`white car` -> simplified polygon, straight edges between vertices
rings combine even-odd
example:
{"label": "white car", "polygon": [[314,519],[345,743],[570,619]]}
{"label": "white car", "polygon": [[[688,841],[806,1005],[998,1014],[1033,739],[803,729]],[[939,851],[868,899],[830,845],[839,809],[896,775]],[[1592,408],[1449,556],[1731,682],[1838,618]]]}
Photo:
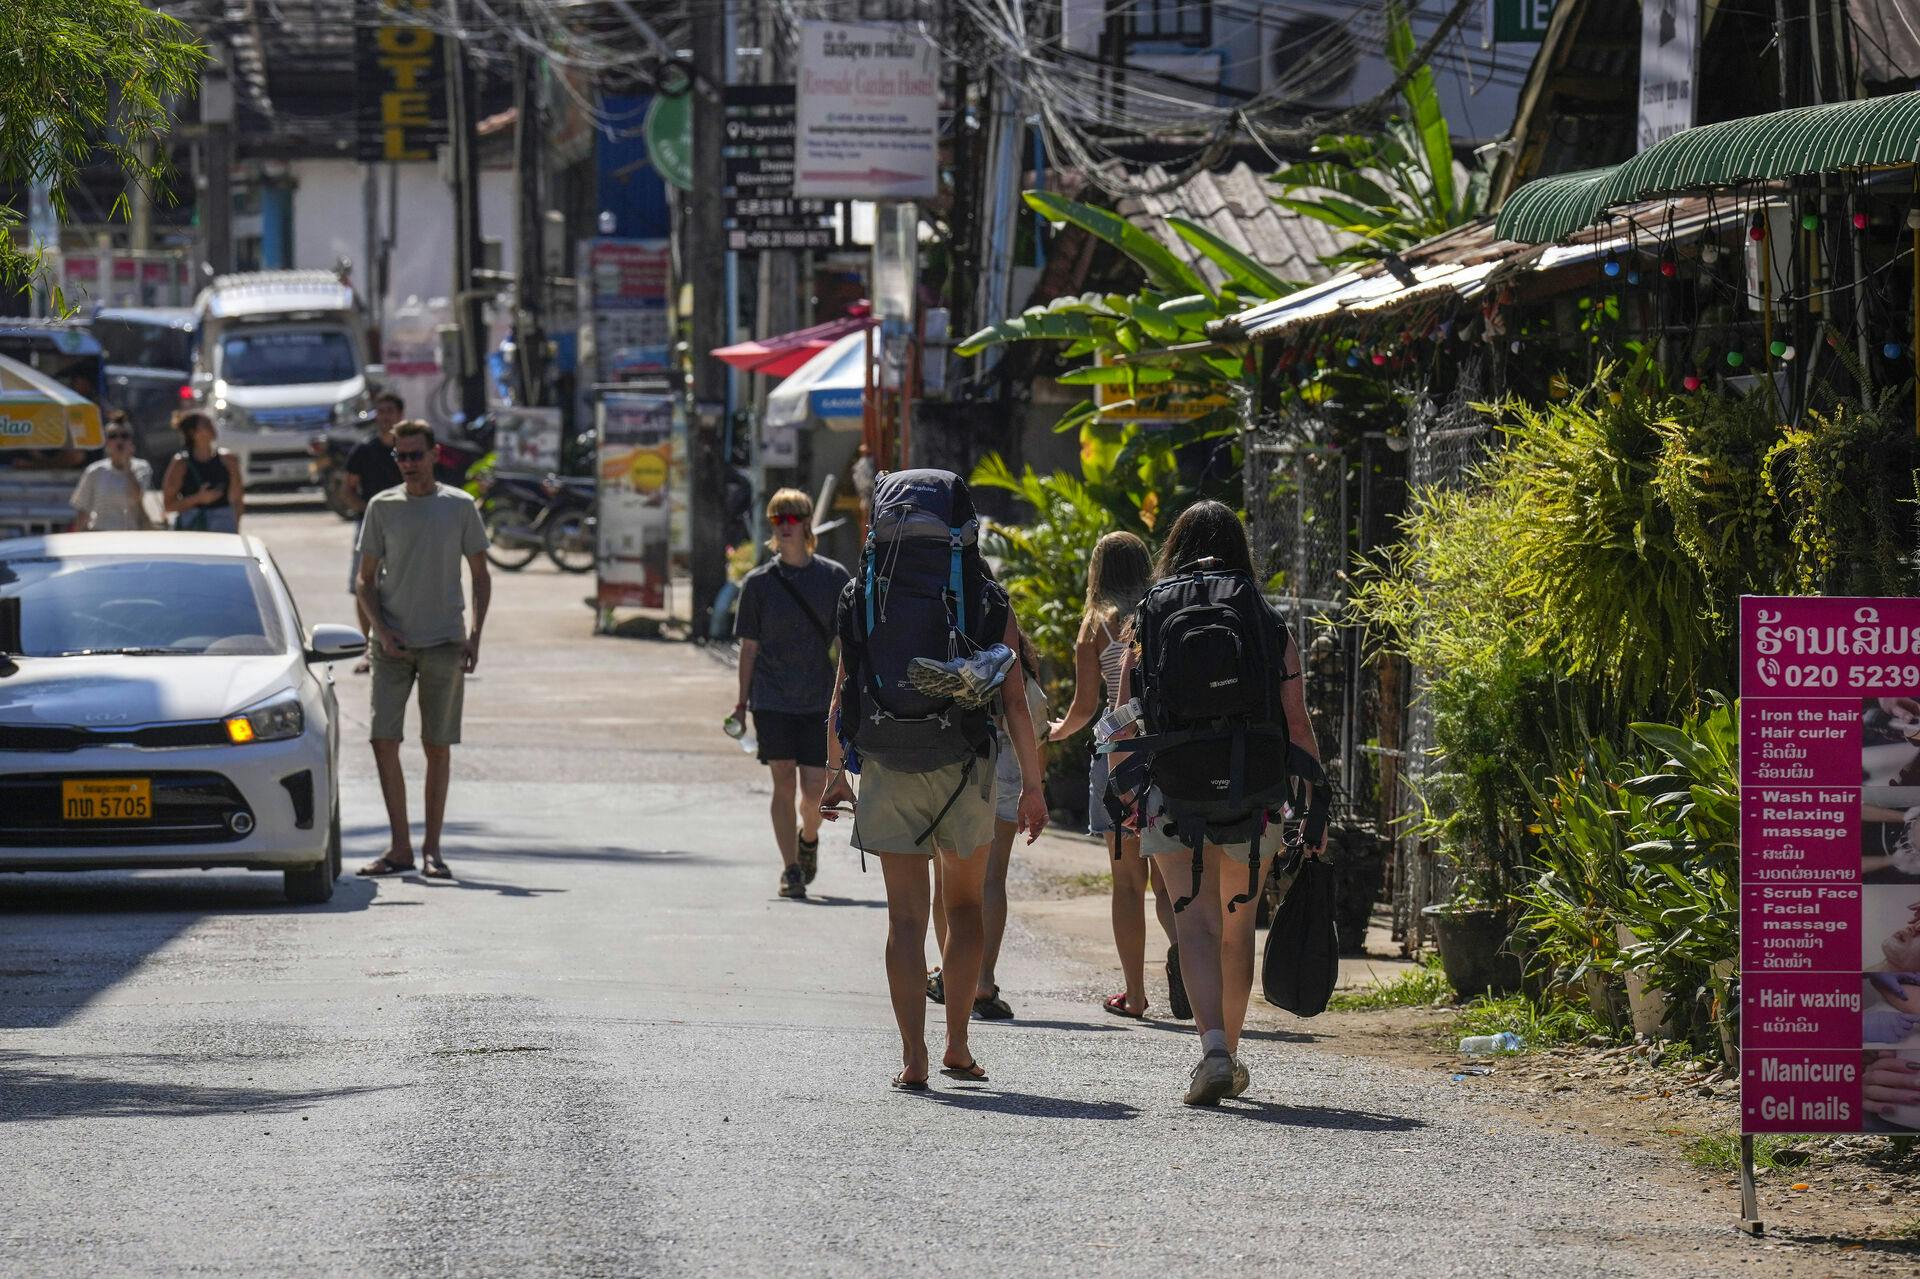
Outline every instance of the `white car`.
{"label": "white car", "polygon": [[0,541],[0,871],[236,867],[284,872],[287,897],[302,904],[328,901],[340,869],[338,711],[329,663],[363,653],[365,638],[351,626],[319,625],[304,633],[291,594],[261,541],[227,533],[96,532]]}

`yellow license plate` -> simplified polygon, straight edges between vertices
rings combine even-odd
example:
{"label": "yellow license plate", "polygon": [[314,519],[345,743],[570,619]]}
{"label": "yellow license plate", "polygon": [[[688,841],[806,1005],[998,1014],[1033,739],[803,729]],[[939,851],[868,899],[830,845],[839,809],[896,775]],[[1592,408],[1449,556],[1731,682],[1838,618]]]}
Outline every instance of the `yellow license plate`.
{"label": "yellow license plate", "polygon": [[150,820],[152,815],[150,779],[66,779],[62,781],[62,810],[64,819],[71,821]]}

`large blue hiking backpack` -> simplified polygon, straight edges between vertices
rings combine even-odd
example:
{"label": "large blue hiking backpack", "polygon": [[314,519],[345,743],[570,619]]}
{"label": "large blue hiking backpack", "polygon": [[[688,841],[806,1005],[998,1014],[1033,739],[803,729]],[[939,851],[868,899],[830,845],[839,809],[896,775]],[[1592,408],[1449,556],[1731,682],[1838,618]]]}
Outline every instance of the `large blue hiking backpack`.
{"label": "large blue hiking backpack", "polygon": [[[1156,583],[1139,606],[1134,623],[1138,648],[1130,692],[1140,701],[1146,736],[1109,742],[1100,749],[1129,753],[1111,784],[1115,791],[1135,793],[1141,829],[1154,820],[1192,849],[1195,893],[1200,885],[1205,843],[1259,842],[1270,823],[1288,818],[1303,823],[1305,847],[1317,847],[1327,823],[1328,793],[1325,775],[1316,758],[1293,742],[1282,695],[1285,683],[1300,676],[1283,674],[1290,638],[1285,626],[1247,573],[1213,570],[1205,560],[1196,569]],[[1251,859],[1248,892],[1233,899],[1231,907],[1254,899],[1260,889],[1257,856]],[[1145,811],[1150,787],[1165,806],[1158,816]],[[1192,894],[1174,903],[1180,911],[1194,898]]]}
{"label": "large blue hiking backpack", "polygon": [[1006,618],[1006,597],[987,571],[978,551],[978,518],[965,482],[953,472],[923,469],[881,474],[875,481],[869,529],[857,576],[850,587],[858,643],[847,653],[839,730],[856,755],[898,772],[925,773],[985,755],[993,734],[989,711],[922,694],[906,678],[915,657],[942,661],[971,654],[1002,639]]}

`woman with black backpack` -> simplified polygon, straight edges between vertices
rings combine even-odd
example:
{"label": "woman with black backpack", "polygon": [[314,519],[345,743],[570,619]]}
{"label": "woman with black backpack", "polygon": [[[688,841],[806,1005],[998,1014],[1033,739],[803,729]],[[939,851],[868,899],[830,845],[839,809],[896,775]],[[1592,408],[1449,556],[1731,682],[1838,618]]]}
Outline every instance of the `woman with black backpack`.
{"label": "woman with black backpack", "polygon": [[[1131,770],[1125,750],[1112,753],[1114,775],[1124,783],[1144,762],[1153,787],[1138,801],[1142,852],[1174,894],[1182,976],[1204,1050],[1184,1099],[1188,1105],[1210,1105],[1245,1092],[1251,1076],[1237,1054],[1254,975],[1255,895],[1266,862],[1281,846],[1286,803],[1272,799],[1293,777],[1325,785],[1300,683],[1298,658],[1284,623],[1259,594],[1246,532],[1235,512],[1217,501],[1201,501],[1179,515],[1160,550],[1156,586],[1143,603],[1122,672],[1123,691],[1143,693],[1146,721]],[[1248,814],[1224,812],[1225,805],[1179,798],[1183,785],[1188,796],[1244,791],[1249,797]],[[1220,698],[1219,718],[1196,725],[1190,714],[1212,694]],[[1212,611],[1226,622],[1193,624],[1201,610],[1185,601],[1195,596],[1216,601]],[[1217,777],[1192,777],[1195,760],[1216,760]],[[1307,838],[1316,853],[1326,837],[1309,818]],[[1228,639],[1234,608],[1245,632]],[[1241,837],[1216,840],[1215,833],[1226,829]],[[1181,668],[1202,660],[1213,663],[1203,670]],[[1257,655],[1265,670],[1244,664]]]}

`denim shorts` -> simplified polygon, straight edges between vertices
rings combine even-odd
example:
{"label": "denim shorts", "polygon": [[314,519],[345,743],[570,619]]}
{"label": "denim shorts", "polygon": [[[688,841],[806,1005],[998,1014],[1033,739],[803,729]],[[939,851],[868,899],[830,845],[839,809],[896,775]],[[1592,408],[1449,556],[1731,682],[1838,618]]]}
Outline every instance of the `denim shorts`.
{"label": "denim shorts", "polygon": [[1004,733],[996,733],[996,753],[995,768],[996,790],[995,816],[997,821],[1016,822],[1023,779],[1019,761],[1010,741]]}
{"label": "denim shorts", "polygon": [[1104,835],[1112,832],[1113,826],[1105,805],[1107,785],[1110,772],[1109,759],[1106,755],[1095,753],[1091,759],[1089,784],[1088,834]]}

